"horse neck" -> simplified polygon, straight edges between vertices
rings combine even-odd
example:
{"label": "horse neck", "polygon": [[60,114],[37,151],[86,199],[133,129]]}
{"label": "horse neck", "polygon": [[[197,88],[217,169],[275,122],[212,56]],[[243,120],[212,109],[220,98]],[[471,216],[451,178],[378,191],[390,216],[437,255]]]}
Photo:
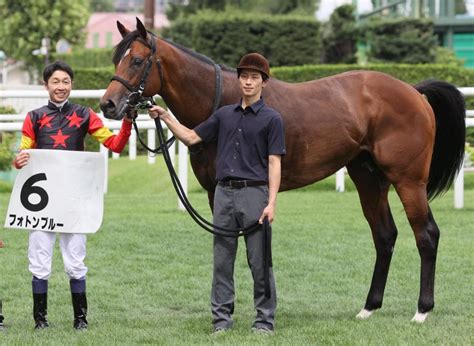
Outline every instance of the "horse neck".
{"label": "horse neck", "polygon": [[[164,41],[158,43],[158,51],[162,50],[161,56],[163,67],[163,75],[164,81],[161,95],[168,106],[178,120],[186,126],[192,128],[209,117],[211,113],[216,93],[216,75],[215,66],[200,60],[196,57],[175,47]],[[228,72],[222,72],[222,100],[227,99],[227,93],[232,90],[229,83]]]}

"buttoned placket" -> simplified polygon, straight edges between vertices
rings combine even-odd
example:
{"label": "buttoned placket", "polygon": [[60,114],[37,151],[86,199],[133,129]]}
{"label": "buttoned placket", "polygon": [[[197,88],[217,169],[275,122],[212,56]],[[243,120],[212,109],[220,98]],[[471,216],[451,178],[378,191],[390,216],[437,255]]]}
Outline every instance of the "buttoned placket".
{"label": "buttoned placket", "polygon": [[[240,141],[242,137],[242,119],[246,117],[245,109],[243,113],[241,116],[240,122],[239,122],[237,131],[238,131],[236,138],[237,136],[237,138],[235,142],[233,158],[234,161],[237,160],[238,156],[241,155],[240,150]],[[234,171],[233,167],[232,169],[231,167],[230,172],[233,173]]]}

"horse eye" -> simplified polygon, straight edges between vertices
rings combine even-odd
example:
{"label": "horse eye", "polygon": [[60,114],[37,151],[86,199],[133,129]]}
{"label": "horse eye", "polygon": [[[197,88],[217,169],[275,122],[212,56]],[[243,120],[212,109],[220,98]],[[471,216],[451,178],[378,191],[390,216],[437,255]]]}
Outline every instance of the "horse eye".
{"label": "horse eye", "polygon": [[143,60],[139,58],[134,58],[132,62],[133,65],[141,65],[143,61]]}

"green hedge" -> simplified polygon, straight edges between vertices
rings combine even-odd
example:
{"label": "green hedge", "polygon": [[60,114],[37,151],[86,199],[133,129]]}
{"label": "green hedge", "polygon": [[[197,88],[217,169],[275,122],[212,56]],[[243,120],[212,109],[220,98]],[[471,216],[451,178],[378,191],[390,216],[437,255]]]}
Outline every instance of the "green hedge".
{"label": "green hedge", "polygon": [[79,51],[76,51],[72,54],[54,54],[54,59],[64,61],[70,65],[75,70],[79,68],[96,67],[113,67],[112,58],[113,52],[113,48],[104,48],[100,49],[87,49]]}
{"label": "green hedge", "polygon": [[290,66],[313,63],[319,63],[321,54],[321,47],[319,31],[321,25],[312,18],[292,15],[276,16],[228,12],[219,13],[213,12],[201,12],[195,15],[175,21],[171,27],[165,31],[162,36],[167,36],[176,42],[193,49],[212,58],[217,62],[226,64],[230,66],[236,66],[241,56],[252,51],[260,52],[268,58],[272,66]]}
{"label": "green hedge", "polygon": [[[278,79],[289,82],[301,82],[325,77],[353,70],[367,70],[380,71],[391,75],[412,84],[428,79],[436,79],[446,81],[454,84],[458,86],[474,86],[474,70],[452,66],[433,64],[419,64],[415,65],[403,64],[370,64],[365,66],[348,64],[340,64],[336,65],[309,65],[286,67],[272,67],[271,72],[272,76]],[[74,89],[105,89],[114,73],[113,67],[108,68],[80,68],[75,70],[75,76]]]}

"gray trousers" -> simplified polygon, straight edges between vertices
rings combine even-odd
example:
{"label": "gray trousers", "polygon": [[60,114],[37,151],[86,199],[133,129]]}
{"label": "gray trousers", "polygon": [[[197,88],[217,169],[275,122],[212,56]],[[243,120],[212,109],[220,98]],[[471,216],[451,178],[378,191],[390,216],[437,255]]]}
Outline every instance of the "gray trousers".
{"label": "gray trousers", "polygon": [[[238,238],[214,236],[213,253],[214,257],[213,278],[211,294],[211,306],[214,328],[231,328],[233,323],[232,318],[235,297],[233,273],[238,243]],[[249,187],[240,189],[233,189],[229,187],[224,187],[217,185],[214,202],[214,223],[218,226],[234,229],[249,226],[257,221],[268,202],[268,186]],[[272,268],[270,268],[270,282],[271,296],[268,300],[265,295],[263,256],[263,231],[259,229],[244,237],[247,249],[247,258],[254,282],[254,306],[256,310],[256,317],[252,327],[263,327],[273,330],[275,321],[276,297],[275,283]]]}

